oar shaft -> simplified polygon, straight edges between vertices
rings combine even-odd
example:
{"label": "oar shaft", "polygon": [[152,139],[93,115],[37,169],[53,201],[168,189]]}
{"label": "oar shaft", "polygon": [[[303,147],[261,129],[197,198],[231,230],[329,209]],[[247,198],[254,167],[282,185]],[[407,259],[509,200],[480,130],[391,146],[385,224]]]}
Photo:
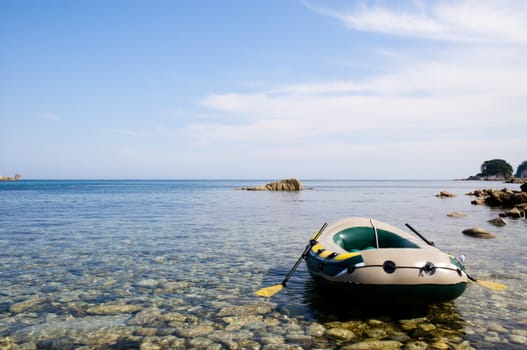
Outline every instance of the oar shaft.
{"label": "oar shaft", "polygon": [[432,242],[428,240],[423,236],[420,233],[407,223],[405,225],[417,235],[424,241],[429,245],[434,246],[435,246],[434,242]]}
{"label": "oar shaft", "polygon": [[284,287],[285,286],[290,277],[291,277],[298,267],[302,261],[307,255],[310,249],[316,244],[317,240],[328,225],[329,224],[325,223],[324,224],[310,241],[306,247],[304,251],[293,267],[288,273],[281,283]]}

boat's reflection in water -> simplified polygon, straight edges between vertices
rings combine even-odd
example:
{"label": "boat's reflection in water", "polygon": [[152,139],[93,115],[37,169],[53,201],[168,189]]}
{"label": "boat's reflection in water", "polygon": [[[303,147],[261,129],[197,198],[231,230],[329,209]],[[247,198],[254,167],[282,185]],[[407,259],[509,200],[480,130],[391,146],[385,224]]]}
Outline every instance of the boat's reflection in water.
{"label": "boat's reflection in water", "polygon": [[376,318],[396,321],[426,317],[428,320],[445,324],[450,324],[458,329],[464,322],[460,316],[455,306],[452,302],[434,305],[397,305],[379,302],[375,303],[366,303],[353,297],[351,292],[330,290],[319,285],[311,278],[307,278],[303,285],[302,304],[309,310],[306,316],[319,322],[341,321],[344,322],[349,320],[358,319],[367,320]]}

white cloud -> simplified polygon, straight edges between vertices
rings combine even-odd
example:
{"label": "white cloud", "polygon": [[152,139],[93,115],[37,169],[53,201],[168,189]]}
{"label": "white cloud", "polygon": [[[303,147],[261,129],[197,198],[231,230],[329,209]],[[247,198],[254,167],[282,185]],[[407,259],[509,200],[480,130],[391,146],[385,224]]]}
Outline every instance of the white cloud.
{"label": "white cloud", "polygon": [[[326,81],[294,82],[267,89],[210,94],[201,103],[207,109],[208,119],[199,119],[181,131],[181,136],[197,149],[192,152],[209,152],[211,159],[222,154],[232,162],[244,162],[250,152],[253,166],[272,163],[289,174],[299,171],[311,177],[370,177],[371,169],[382,162],[389,170],[376,177],[458,177],[471,175],[486,158],[504,158],[513,163],[522,161],[520,153],[527,141],[522,131],[527,130],[527,91],[524,87],[527,76],[527,66],[524,60],[527,54],[527,2],[462,1],[426,3],[413,9],[397,10],[387,7],[359,6],[354,13],[332,12],[328,14],[345,22],[350,28],[387,33],[394,35],[451,41],[456,44],[428,48],[432,54],[426,58],[402,54],[382,75]],[[324,171],[315,174],[312,168],[314,160],[320,162]],[[387,52],[382,46],[375,45],[370,49],[378,52]],[[260,176],[247,170],[246,177]],[[381,59],[390,60],[392,55],[383,54]],[[416,162],[421,165],[420,174],[415,168]]]}
{"label": "white cloud", "polygon": [[[449,129],[469,134],[488,128],[510,125],[527,127],[527,121],[524,114],[527,93],[523,86],[527,77],[527,67],[521,60],[524,51],[503,53],[496,49],[476,49],[469,50],[456,50],[429,62],[409,62],[398,70],[388,74],[360,80],[336,81],[286,85],[272,90],[255,93],[237,93],[215,94],[205,99],[203,104],[218,114],[215,122],[193,124],[188,131],[197,143],[207,144],[211,141],[278,142],[286,143],[321,136],[327,137],[364,132],[376,132],[384,136],[398,131],[403,139],[407,133],[433,130],[429,138],[441,138]],[[244,123],[238,124],[231,122],[236,116]],[[221,122],[225,115],[231,123]]]}
{"label": "white cloud", "polygon": [[527,3],[522,0],[466,0],[456,1],[419,2],[418,6],[402,8],[393,8],[393,2],[384,1],[385,6],[373,5],[366,5],[363,1],[352,9],[336,10],[307,3],[308,8],[319,13],[336,18],[341,21],[347,27],[354,30],[377,32],[400,36],[456,42],[477,43],[494,43],[501,44],[506,43],[527,44]]}

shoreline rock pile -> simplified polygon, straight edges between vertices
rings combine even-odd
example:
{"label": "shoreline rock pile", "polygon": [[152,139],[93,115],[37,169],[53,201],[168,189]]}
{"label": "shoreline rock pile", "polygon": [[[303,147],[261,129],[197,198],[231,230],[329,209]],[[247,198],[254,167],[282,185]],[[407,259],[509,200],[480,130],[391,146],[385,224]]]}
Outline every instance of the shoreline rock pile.
{"label": "shoreline rock pile", "polygon": [[487,205],[491,207],[503,208],[509,210],[499,215],[502,217],[516,218],[517,219],[527,216],[527,185],[522,185],[521,191],[516,191],[506,188],[501,190],[493,189],[486,189],[476,190],[467,194],[467,195],[476,196],[475,200],[471,201],[472,204],[477,205]]}
{"label": "shoreline rock pile", "polygon": [[[517,219],[527,219],[527,183],[523,183],[520,187],[520,191],[503,188],[502,190],[494,189],[479,189],[465,194],[477,197],[470,204],[477,205],[487,205],[493,208],[499,208],[504,210],[497,218],[486,221],[496,227],[504,227],[507,223],[504,218]],[[463,234],[471,237],[487,239],[495,238],[495,235],[479,227],[471,227],[462,231]],[[435,195],[439,198],[446,198],[453,197],[456,195],[446,191],[442,191]],[[453,212],[446,215],[453,218],[461,218],[467,215],[461,212]]]}
{"label": "shoreline rock pile", "polygon": [[237,188],[238,190],[257,191],[300,191],[304,189],[304,187],[301,182],[297,179],[291,178],[269,183],[265,185],[260,186],[246,187]]}

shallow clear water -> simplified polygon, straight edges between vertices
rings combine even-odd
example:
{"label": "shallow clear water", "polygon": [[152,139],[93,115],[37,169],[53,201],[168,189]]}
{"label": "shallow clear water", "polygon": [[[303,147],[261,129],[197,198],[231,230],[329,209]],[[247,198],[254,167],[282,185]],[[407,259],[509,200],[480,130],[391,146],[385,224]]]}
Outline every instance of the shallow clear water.
{"label": "shallow clear water", "polygon": [[[527,303],[525,299],[527,223],[523,220],[511,220],[501,229],[486,223],[499,215],[500,210],[471,205],[467,192],[480,188],[504,188],[506,184],[490,182],[436,181],[304,181],[304,186],[313,188],[298,192],[259,192],[234,190],[238,187],[263,184],[267,181],[26,181],[0,183],[0,345],[9,348],[147,348],[152,342],[173,341],[166,348],[248,348],[291,346],[306,348],[346,346],[370,338],[387,340],[388,336],[368,337],[363,329],[353,339],[343,340],[322,332],[313,332],[313,325],[322,325],[326,330],[332,327],[350,327],[349,322],[359,322],[373,329],[382,326],[386,332],[406,332],[407,338],[399,339],[403,344],[414,341],[447,344],[451,347],[498,348],[523,348],[527,339]],[[404,310],[369,307],[359,308],[318,290],[302,265],[282,292],[267,301],[253,295],[257,289],[280,282],[302,252],[310,236],[326,221],[331,222],[347,216],[371,217],[403,228],[407,221],[441,249],[456,254],[465,254],[468,273],[483,279],[491,279],[510,286],[505,292],[494,292],[473,283],[456,302],[415,310]],[[481,240],[462,235],[461,230],[476,225],[496,234],[497,239]],[[409,329],[402,326],[407,319],[418,319],[434,326]],[[253,317],[233,320],[226,310],[235,307]],[[439,199],[434,196],[443,189],[457,194],[455,198]],[[454,211],[466,212],[466,218],[450,218],[445,215]],[[259,307],[267,308],[266,312],[254,311]]]}

